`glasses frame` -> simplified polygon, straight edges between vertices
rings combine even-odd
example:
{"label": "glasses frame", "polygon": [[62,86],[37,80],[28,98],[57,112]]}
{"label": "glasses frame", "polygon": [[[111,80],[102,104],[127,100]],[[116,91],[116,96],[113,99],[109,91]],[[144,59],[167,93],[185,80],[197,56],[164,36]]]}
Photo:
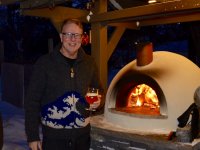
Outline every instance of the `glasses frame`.
{"label": "glasses frame", "polygon": [[79,40],[81,39],[83,34],[76,33],[66,32],[67,33],[64,32],[60,34],[62,34],[66,39],[72,39],[73,38]]}

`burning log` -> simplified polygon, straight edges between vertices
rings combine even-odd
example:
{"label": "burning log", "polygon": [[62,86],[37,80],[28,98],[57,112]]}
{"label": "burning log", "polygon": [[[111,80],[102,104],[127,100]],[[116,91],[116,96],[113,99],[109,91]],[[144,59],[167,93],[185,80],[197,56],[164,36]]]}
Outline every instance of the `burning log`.
{"label": "burning log", "polygon": [[142,107],[142,106],[151,108],[152,109],[159,108],[159,102],[157,96],[155,92],[152,88],[145,84],[140,84],[142,85],[137,85],[137,86],[133,88],[128,98],[128,106],[126,107],[133,107],[137,106]]}

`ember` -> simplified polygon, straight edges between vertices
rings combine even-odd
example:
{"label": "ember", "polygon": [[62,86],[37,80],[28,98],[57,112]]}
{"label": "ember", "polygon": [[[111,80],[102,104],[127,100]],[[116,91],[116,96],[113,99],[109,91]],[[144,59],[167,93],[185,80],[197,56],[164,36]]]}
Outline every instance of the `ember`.
{"label": "ember", "polygon": [[132,89],[128,97],[128,102],[127,107],[141,106],[148,107],[153,108],[151,109],[160,108],[159,103],[156,93],[152,88],[145,84],[141,84],[139,85],[138,85]]}

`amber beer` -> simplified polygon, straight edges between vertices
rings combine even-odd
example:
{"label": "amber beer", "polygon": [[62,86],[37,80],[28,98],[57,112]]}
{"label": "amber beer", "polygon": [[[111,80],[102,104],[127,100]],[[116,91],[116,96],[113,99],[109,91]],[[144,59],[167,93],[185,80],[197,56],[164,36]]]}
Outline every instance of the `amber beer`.
{"label": "amber beer", "polygon": [[86,101],[90,104],[95,103],[93,102],[98,101],[98,93],[87,93],[85,99],[86,97]]}
{"label": "amber beer", "polygon": [[90,104],[94,103],[94,102],[98,101],[98,89],[89,87],[85,98],[86,98],[86,101]]}

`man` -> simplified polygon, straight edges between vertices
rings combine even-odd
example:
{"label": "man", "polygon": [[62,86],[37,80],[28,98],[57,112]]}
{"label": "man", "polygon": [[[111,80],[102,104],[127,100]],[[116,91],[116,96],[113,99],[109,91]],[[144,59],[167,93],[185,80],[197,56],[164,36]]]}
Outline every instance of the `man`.
{"label": "man", "polygon": [[[89,116],[90,112],[85,108],[97,108],[100,104],[100,96],[98,101],[90,105],[85,101],[85,97],[88,87],[101,88],[100,86],[97,68],[94,59],[90,56],[85,54],[81,47],[83,27],[80,21],[75,19],[64,20],[61,30],[60,37],[62,43],[61,48],[41,57],[35,64],[29,87],[27,91],[25,105],[25,128],[29,145],[32,150],[88,150],[90,146],[90,131]],[[41,121],[42,127],[43,140],[41,145],[39,134],[39,127]]]}

